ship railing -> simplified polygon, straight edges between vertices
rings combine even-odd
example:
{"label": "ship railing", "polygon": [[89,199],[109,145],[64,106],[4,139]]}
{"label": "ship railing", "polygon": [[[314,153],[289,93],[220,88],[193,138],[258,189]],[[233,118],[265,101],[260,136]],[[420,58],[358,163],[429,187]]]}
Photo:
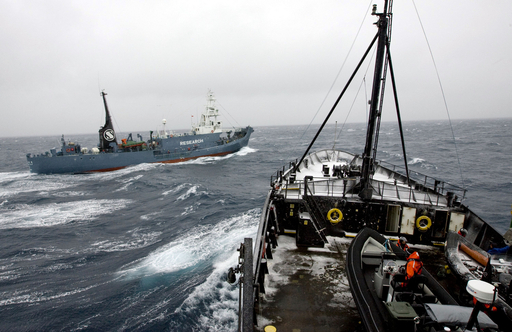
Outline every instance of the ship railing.
{"label": "ship railing", "polygon": [[[409,170],[409,177],[411,185],[417,190],[433,191],[441,195],[447,195],[450,191],[460,196],[460,199],[464,199],[467,190],[457,185],[444,181],[440,180],[413,170]],[[378,161],[376,164],[376,168],[382,167],[380,168],[388,171],[391,180],[400,180],[407,183],[407,178],[405,168],[404,166],[399,166],[382,161]]]}
{"label": "ship railing", "polygon": [[[405,202],[444,206],[449,205],[449,196],[454,197],[454,195],[444,195],[451,189],[453,193],[458,188],[453,188],[445,185],[436,187],[436,189],[427,187],[412,181],[411,186],[401,184],[397,184],[393,181],[383,181],[372,179],[371,184],[373,188],[373,199],[394,200]],[[321,196],[351,198],[358,198],[358,192],[352,190],[359,183],[360,178],[342,178],[316,179],[312,181],[308,181],[308,189],[312,195]],[[288,176],[277,182],[273,182],[283,195],[285,199],[301,199],[305,184],[303,181],[291,180]],[[461,191],[462,198],[465,191]]]}
{"label": "ship railing", "polygon": [[[409,182],[410,185],[406,185],[407,178],[403,167],[398,166],[386,163],[386,166],[382,166],[382,161],[376,165],[378,174],[387,176],[386,180],[372,179],[372,185],[374,190],[373,195],[384,199],[397,199],[417,203],[425,203],[437,205],[445,205],[447,197],[456,197],[462,201],[466,194],[466,189],[461,187],[414,171],[410,171]],[[317,179],[309,183],[314,187],[312,190],[315,195],[354,197],[359,196],[355,193],[351,193],[350,189],[354,187],[358,182],[360,178],[352,177],[346,177],[344,178]],[[270,181],[271,188],[279,186],[284,192],[285,198],[300,198],[300,194],[303,189],[303,182],[295,179],[295,175],[292,172],[295,166],[296,162],[290,162],[288,170],[284,167],[271,176]]]}

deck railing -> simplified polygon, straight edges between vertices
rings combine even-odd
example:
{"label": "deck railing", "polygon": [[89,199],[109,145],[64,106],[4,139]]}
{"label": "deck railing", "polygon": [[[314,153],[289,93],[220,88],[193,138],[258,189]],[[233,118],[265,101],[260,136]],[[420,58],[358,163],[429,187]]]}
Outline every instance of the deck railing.
{"label": "deck railing", "polygon": [[[465,198],[466,190],[458,186],[422,174],[418,172],[410,172],[410,186],[405,185],[407,177],[401,172],[402,168],[388,163],[385,168],[380,164],[376,167],[383,167],[384,173],[389,173],[389,178],[385,180],[372,179],[371,182],[373,189],[373,197],[375,198],[404,201],[406,202],[439,205],[446,205],[449,200],[457,194],[460,201]],[[359,177],[342,177],[338,178],[317,178],[313,181],[309,181],[309,187],[313,195],[326,196],[346,197],[349,198],[358,197],[358,193],[351,191],[359,181]],[[291,173],[295,165],[291,162],[288,170],[283,169],[276,172],[270,179],[271,186],[279,185],[282,193],[288,198],[295,198],[300,199],[301,193],[304,189],[304,182],[295,180],[295,175]]]}

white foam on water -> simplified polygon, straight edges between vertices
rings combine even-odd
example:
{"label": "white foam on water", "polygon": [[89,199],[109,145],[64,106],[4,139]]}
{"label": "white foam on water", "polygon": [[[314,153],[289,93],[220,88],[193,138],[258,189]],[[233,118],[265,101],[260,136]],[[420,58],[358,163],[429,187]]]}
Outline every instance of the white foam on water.
{"label": "white foam on water", "polygon": [[238,303],[239,291],[238,286],[228,284],[225,279],[229,268],[236,266],[239,254],[236,250],[246,237],[254,237],[257,230],[257,224],[259,219],[260,209],[253,209],[241,215],[236,216],[223,222],[224,227],[219,228],[212,235],[216,252],[213,265],[214,269],[205,282],[197,286],[194,290],[175,311],[174,314],[181,314],[188,316],[190,312],[194,312],[194,316],[198,315],[198,324],[199,330],[217,331],[236,330],[238,322]]}
{"label": "white foam on water", "polygon": [[[72,191],[65,191],[61,192],[56,192],[51,194],[52,196],[57,197],[73,197],[83,196],[87,196],[92,195],[84,192]],[[41,192],[40,194],[42,194]]]}
{"label": "white foam on water", "polygon": [[181,214],[181,216],[183,216],[193,213],[200,204],[198,203],[196,204],[191,206],[185,207],[185,209]]}
{"label": "white foam on water", "polygon": [[90,221],[102,215],[111,213],[124,208],[133,201],[125,199],[108,200],[104,199],[100,200],[96,199],[89,200],[61,203],[54,203],[43,205],[18,205],[10,209],[0,209],[0,229],[26,228],[41,227],[49,227],[68,223],[75,220],[84,221]]}
{"label": "white foam on water", "polygon": [[36,174],[25,172],[0,172],[0,184],[2,184],[4,182],[22,179],[23,178],[28,178],[33,176]]}
{"label": "white foam on water", "polygon": [[146,257],[121,271],[120,273],[125,274],[130,278],[135,278],[179,271],[213,259],[217,257],[226,255],[226,252],[231,255],[238,243],[248,236],[253,236],[256,231],[257,217],[257,210],[251,210],[246,213],[227,219],[221,221],[215,225],[201,225],[194,227],[174,241],[163,246]]}
{"label": "white foam on water", "polygon": [[[46,193],[50,191],[53,191],[71,187],[76,185],[76,181],[63,181],[57,180],[52,176],[37,178],[26,173],[25,176],[7,176],[0,179],[0,196],[5,198],[17,195],[21,193],[38,192]],[[6,173],[0,173],[1,175]],[[13,174],[12,172],[7,174]],[[10,182],[12,183],[5,183]]]}
{"label": "white foam on water", "polygon": [[207,194],[207,192],[205,191],[198,191],[199,186],[198,185],[194,185],[188,189],[187,192],[179,196],[176,200],[176,201],[185,200],[189,198],[190,196],[195,195]]}
{"label": "white foam on water", "polygon": [[116,181],[124,184],[123,186],[115,190],[115,192],[123,191],[127,191],[129,186],[134,182],[138,180],[144,176],[142,175],[138,175],[127,179],[123,179],[117,180]]}
{"label": "white foam on water", "polygon": [[132,233],[129,237],[124,239],[108,240],[99,241],[91,244],[90,250],[97,252],[113,252],[126,251],[143,248],[153,244],[159,242],[162,232],[144,232],[140,230],[135,230],[127,233]]}
{"label": "white foam on water", "polygon": [[[34,304],[36,303],[50,301],[81,293],[102,285],[103,284],[97,284],[86,287],[78,288],[76,289],[53,294],[49,292],[39,291],[21,290],[17,290],[10,293],[12,294],[4,293],[1,295],[6,299],[0,300],[0,307],[3,306],[21,304]],[[103,283],[104,284],[109,283],[110,281]]]}
{"label": "white foam on water", "polygon": [[156,212],[154,212],[144,215],[140,216],[140,219],[146,221],[151,220],[158,216],[162,214],[161,210]]}
{"label": "white foam on water", "polygon": [[421,158],[413,158],[413,160],[407,163],[410,165],[418,164],[421,163],[425,162],[425,160]]}
{"label": "white foam on water", "polygon": [[[144,326],[151,326],[154,321],[163,321],[168,317],[169,297],[150,306],[138,306],[132,314],[126,318],[122,326],[117,330],[121,331],[140,330],[144,331],[148,329]],[[154,294],[162,291],[162,287],[157,287],[142,292],[138,292],[124,299],[124,305],[118,310],[121,311],[130,310],[139,304],[145,302],[147,298],[151,298]]]}
{"label": "white foam on water", "polygon": [[247,155],[251,153],[254,153],[258,151],[258,149],[255,149],[247,146],[245,147],[244,147],[234,154],[235,155],[239,156],[243,156]]}
{"label": "white foam on water", "polygon": [[[238,253],[234,246],[231,251],[229,258],[224,257],[214,264],[214,270],[208,277],[205,282],[197,286],[194,290],[174,312],[176,314],[197,316],[199,330],[218,331],[235,331],[238,323],[238,306],[239,290],[237,285],[231,285],[226,282],[226,274],[229,268],[235,266],[238,258]],[[244,239],[240,239],[240,242]]]}
{"label": "white foam on water", "polygon": [[178,192],[184,188],[190,187],[192,185],[188,183],[184,183],[177,186],[176,187],[162,193],[164,196]]}

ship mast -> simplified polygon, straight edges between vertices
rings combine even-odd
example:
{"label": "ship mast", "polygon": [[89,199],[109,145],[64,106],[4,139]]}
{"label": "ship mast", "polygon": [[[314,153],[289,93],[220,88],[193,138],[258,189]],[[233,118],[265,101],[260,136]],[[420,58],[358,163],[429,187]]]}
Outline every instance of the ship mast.
{"label": "ship mast", "polygon": [[371,199],[372,195],[371,178],[374,172],[374,162],[377,148],[378,138],[382,109],[382,101],[388,62],[386,51],[390,51],[387,47],[389,44],[390,23],[392,0],[385,0],[384,13],[377,13],[376,5],[373,6],[372,15],[380,17],[377,23],[378,29],[378,35],[377,50],[370,107],[365,148],[362,156],[363,160],[361,175],[361,189],[359,196],[364,199]]}
{"label": "ship mast", "polygon": [[99,129],[99,146],[100,150],[111,150],[111,143],[115,143],[117,145],[116,137],[108,107],[106,99],[107,92],[106,94],[103,90],[101,93],[103,99],[105,110],[106,116],[105,121],[105,125]]}

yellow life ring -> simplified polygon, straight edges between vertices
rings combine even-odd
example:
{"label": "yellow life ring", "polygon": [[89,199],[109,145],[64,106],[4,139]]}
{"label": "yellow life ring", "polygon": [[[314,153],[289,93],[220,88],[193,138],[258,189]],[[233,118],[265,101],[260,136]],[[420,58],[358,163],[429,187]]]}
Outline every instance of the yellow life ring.
{"label": "yellow life ring", "polygon": [[341,211],[339,209],[335,208],[334,208],[330,210],[329,211],[327,215],[328,220],[333,224],[337,224],[338,223],[343,219],[343,215]]}
{"label": "yellow life ring", "polygon": [[[425,232],[426,231],[432,226],[432,222],[430,218],[429,217],[424,215],[425,216],[420,216],[416,221],[416,227],[417,227],[419,231]],[[425,223],[426,220],[426,225]]]}

